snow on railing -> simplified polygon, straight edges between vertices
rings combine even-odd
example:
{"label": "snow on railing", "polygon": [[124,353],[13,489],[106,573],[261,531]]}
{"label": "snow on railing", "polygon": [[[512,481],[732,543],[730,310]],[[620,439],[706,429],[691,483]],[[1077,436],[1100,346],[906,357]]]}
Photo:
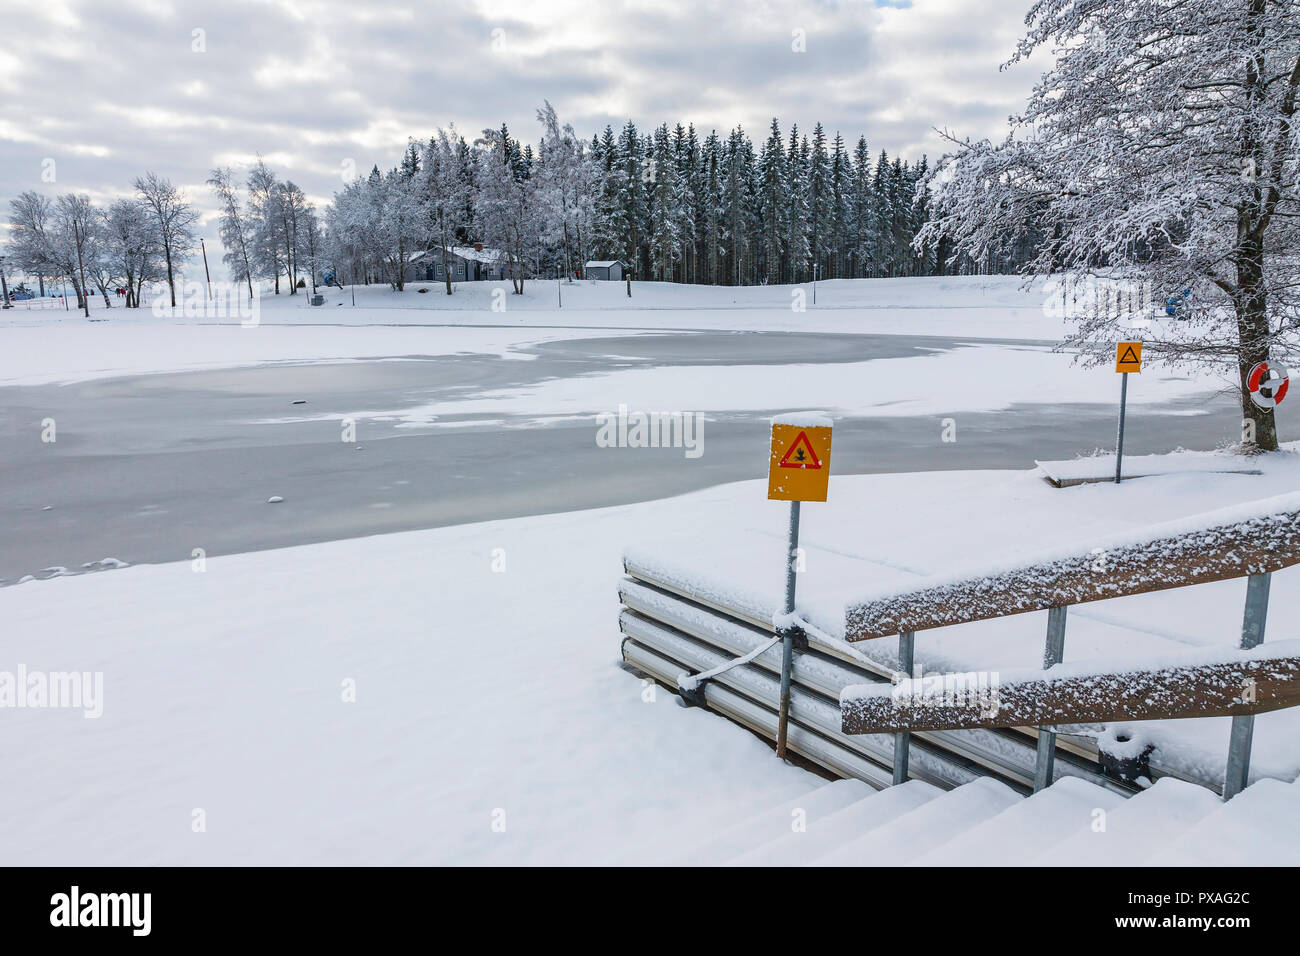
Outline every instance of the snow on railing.
{"label": "snow on railing", "polygon": [[993,682],[984,674],[945,674],[905,680],[896,685],[860,684],[844,687],[840,696],[843,732],[850,734],[1009,727],[1157,719],[1249,715],[1300,705],[1300,641],[1289,640],[1248,650],[1204,648],[1188,653],[1106,667],[1089,661],[1057,665],[1049,671],[1001,672]]}
{"label": "snow on railing", "polygon": [[[971,687],[966,675],[940,675],[927,684],[908,679],[891,689],[846,688],[840,696],[844,734],[896,733],[902,741],[910,731],[1039,726],[1035,790],[1052,782],[1056,725],[1170,718],[1232,716],[1232,726],[1223,793],[1229,799],[1247,784],[1254,713],[1300,705],[1300,643],[1288,642],[1255,651],[1263,640],[1272,572],[1300,563],[1300,494],[1292,493],[1173,521],[1000,566],[950,575],[910,591],[874,594],[846,606],[845,639],[850,642],[899,635],[900,648],[911,645],[915,631],[1048,609],[1049,613],[1043,672]],[[1062,666],[1066,611],[1070,605],[1237,578],[1249,577],[1239,650],[1211,659],[1183,659],[1120,667],[1092,662]]]}
{"label": "snow on railing", "polygon": [[1156,525],[1023,560],[949,574],[922,587],[901,592],[881,592],[847,604],[845,612],[845,640],[851,642],[1077,604],[1272,572],[1300,563],[1300,493],[1292,493]]}

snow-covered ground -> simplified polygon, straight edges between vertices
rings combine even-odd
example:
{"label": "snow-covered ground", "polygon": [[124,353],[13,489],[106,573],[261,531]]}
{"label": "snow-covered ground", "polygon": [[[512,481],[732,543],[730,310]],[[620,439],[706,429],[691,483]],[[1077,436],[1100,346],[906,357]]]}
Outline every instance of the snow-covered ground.
{"label": "snow-covered ground", "polygon": [[[749,809],[809,794],[821,781],[775,760],[765,744],[716,716],[689,710],[619,667],[616,584],[625,547],[651,549],[767,603],[779,595],[785,514],[757,481],[642,504],[466,525],[36,581],[0,590],[6,636],[0,673],[103,672],[102,716],[86,719],[78,709],[6,709],[0,755],[12,785],[0,791],[0,816],[18,822],[0,848],[3,863],[579,863],[659,861]],[[441,415],[564,419],[615,409],[737,411],[797,406],[867,417],[1001,409],[1024,402],[1114,402],[1115,375],[1077,367],[1047,348],[1064,330],[1037,293],[1008,278],[823,282],[806,313],[791,310],[793,288],[704,289],[636,282],[630,301],[618,283],[564,285],[564,310],[554,307],[555,283],[535,283],[494,313],[491,284],[458,287],[456,296],[366,288],[311,309],[302,298],[263,301],[259,324],[95,308],[95,323],[58,309],[19,309],[0,320],[0,385],[54,383],[177,370],[476,354],[528,360],[532,344],[645,330],[676,336],[705,330],[876,333],[1002,340],[901,358],[834,364],[646,366],[551,378],[400,410],[385,405],[361,413],[422,425]],[[1288,491],[1300,480],[1300,455],[1272,456],[1259,475],[1177,475],[1057,490],[1029,470],[836,477],[829,503],[805,508],[800,608],[830,626],[844,593],[917,582],[921,576]],[[1082,607],[1070,613],[1066,660],[1236,642],[1245,585],[1233,582]],[[924,668],[1022,669],[1042,658],[1041,614],[923,634],[916,651]],[[1226,722],[1192,721],[1149,727],[1164,762],[1215,774],[1226,752]],[[1300,770],[1295,714],[1260,717],[1255,738],[1255,773],[1292,779]],[[1130,403],[1169,402],[1217,390],[1218,380],[1149,370],[1129,388]],[[1288,570],[1275,578],[1269,633],[1281,636],[1300,606],[1300,586]],[[871,448],[837,444],[837,461],[870,459]],[[870,649],[888,662],[892,641]]]}
{"label": "snow-covered ground", "polygon": [[[770,805],[816,787],[817,778],[782,764],[751,734],[649,687],[618,666],[617,596],[621,551],[629,544],[671,555],[705,575],[739,581],[758,600],[774,601],[780,592],[785,506],[766,500],[762,482],[747,482],[648,504],[455,527],[211,559],[200,572],[187,562],[36,582],[0,592],[0,611],[10,626],[3,669],[103,671],[102,717],[86,719],[76,710],[10,710],[0,756],[14,785],[0,790],[0,815],[20,821],[0,851],[3,862],[502,863],[656,861],[735,817],[740,808]],[[1021,553],[1290,490],[1300,478],[1300,455],[1268,460],[1261,476],[1195,474],[1055,490],[1033,472],[966,472],[836,478],[828,503],[803,509],[807,569],[800,581],[800,608],[822,619],[842,591],[900,584],[990,556]],[[1096,604],[1071,611],[1066,660],[1237,642],[1244,586],[1240,581]],[[1045,621],[1036,614],[926,633],[916,643],[924,668],[1023,668],[1040,659]],[[1147,728],[1165,760],[1213,772],[1226,754],[1226,720],[1165,722]],[[1292,779],[1300,770],[1295,712],[1259,717],[1255,737],[1254,773]],[[1291,570],[1275,574],[1268,634],[1280,638],[1300,609],[1300,581]],[[207,832],[192,832],[195,810],[203,811]],[[870,649],[888,659],[891,640]]]}
{"label": "snow-covered ground", "polygon": [[[0,320],[0,384],[32,384],[92,379],[128,374],[275,363],[444,355],[467,351],[515,355],[519,346],[606,330],[679,331],[694,330],[828,332],[960,336],[1058,341],[1066,329],[1036,289],[1023,290],[1018,279],[1002,276],[819,282],[817,305],[811,303],[811,288],[784,286],[731,288],[635,282],[633,299],[627,298],[622,283],[584,281],[563,285],[564,307],[558,308],[555,282],[529,282],[524,295],[515,296],[501,283],[461,283],[449,298],[437,284],[416,283],[400,294],[384,286],[324,290],[326,305],[312,308],[305,295],[260,297],[256,324],[238,312],[186,313],[183,296],[177,317],[156,317],[151,309],[104,308],[101,299],[92,299],[91,321],[51,300],[19,303]],[[807,292],[807,311],[794,311],[792,295]],[[298,325],[326,326],[305,334]]]}

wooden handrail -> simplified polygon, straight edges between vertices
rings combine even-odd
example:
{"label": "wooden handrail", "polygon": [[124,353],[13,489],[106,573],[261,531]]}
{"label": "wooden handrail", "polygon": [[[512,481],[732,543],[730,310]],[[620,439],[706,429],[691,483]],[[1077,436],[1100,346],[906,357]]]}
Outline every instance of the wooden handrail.
{"label": "wooden handrail", "polygon": [[1150,527],[1138,541],[1130,537],[1105,539],[1074,549],[903,592],[880,595],[846,606],[845,639],[851,642],[1065,606],[1276,571],[1300,563],[1300,495],[1294,493]]}
{"label": "wooden handrail", "polygon": [[866,734],[1072,724],[1136,720],[1250,715],[1300,705],[1300,641],[1290,640],[1261,646],[1249,651],[1229,650],[1213,658],[1201,650],[1187,663],[1168,663],[1144,669],[1087,670],[1085,665],[1066,665],[1057,676],[1028,674],[1004,680],[995,675],[938,675],[889,687],[866,685],[846,688],[841,696],[842,729],[845,734]]}

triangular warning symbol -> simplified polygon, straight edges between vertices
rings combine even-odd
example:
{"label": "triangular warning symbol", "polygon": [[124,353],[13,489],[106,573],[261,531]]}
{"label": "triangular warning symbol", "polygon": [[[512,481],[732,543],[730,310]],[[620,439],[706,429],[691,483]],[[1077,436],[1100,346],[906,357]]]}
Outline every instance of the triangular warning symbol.
{"label": "triangular warning symbol", "polygon": [[1118,364],[1140,364],[1140,360],[1134,351],[1133,347],[1130,344],[1125,350],[1118,360]]}
{"label": "triangular warning symbol", "polygon": [[801,430],[778,464],[782,468],[819,469],[823,467],[805,432]]}

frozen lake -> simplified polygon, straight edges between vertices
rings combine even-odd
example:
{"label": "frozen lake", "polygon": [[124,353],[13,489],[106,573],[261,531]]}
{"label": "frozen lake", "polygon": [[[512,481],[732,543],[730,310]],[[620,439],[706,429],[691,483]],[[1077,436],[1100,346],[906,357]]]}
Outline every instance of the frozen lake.
{"label": "frozen lake", "polygon": [[[825,376],[859,368],[864,392],[887,360],[981,354],[980,339],[928,336],[763,332],[591,336],[525,346],[530,362],[485,353],[336,364],[283,365],[119,377],[71,384],[0,387],[0,478],[6,491],[0,499],[0,582],[60,565],[74,571],[109,556],[132,564],[188,560],[196,547],[211,556],[366,535],[645,501],[765,474],[768,414],[795,406]],[[1034,458],[1064,458],[1113,446],[1116,408],[1105,402],[1053,403],[1027,389],[1027,402],[997,411],[955,411],[957,441],[941,442],[941,414],[837,415],[833,471],[838,474],[1032,466]],[[1214,446],[1236,438],[1233,397],[1178,395],[1167,402],[1130,407],[1125,450],[1135,454]],[[614,411],[622,401],[646,411],[700,409],[706,416],[702,456],[689,459],[680,448],[603,448],[597,446],[594,410]],[[746,370],[769,399],[746,412],[676,404],[674,395],[699,397],[722,372]],[[628,374],[664,375],[658,407],[638,406],[626,391]],[[567,414],[547,397],[581,385],[580,402],[596,403],[588,413]],[[436,406],[436,421],[364,414]],[[341,417],[356,419],[356,443],[342,441]],[[56,421],[57,442],[41,443],[41,420]],[[998,340],[997,347],[1030,346],[1028,363],[1045,343]],[[933,385],[918,362],[915,389],[921,393]]]}

